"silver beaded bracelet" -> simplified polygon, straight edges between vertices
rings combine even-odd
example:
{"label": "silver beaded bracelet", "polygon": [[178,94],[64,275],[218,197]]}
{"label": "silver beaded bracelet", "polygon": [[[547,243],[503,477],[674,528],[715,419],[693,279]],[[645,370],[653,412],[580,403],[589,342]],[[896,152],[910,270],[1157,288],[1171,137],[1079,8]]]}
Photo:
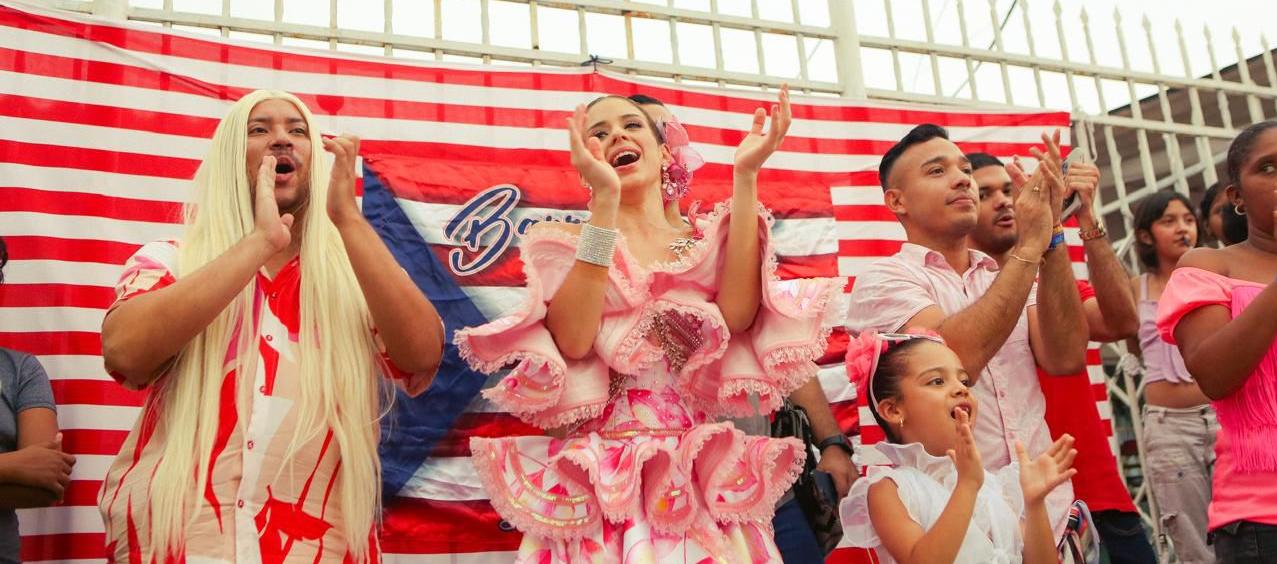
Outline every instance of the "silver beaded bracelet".
{"label": "silver beaded bracelet", "polygon": [[613,256],[617,241],[618,231],[614,229],[601,228],[585,222],[582,226],[575,258],[581,261],[609,269],[613,262]]}

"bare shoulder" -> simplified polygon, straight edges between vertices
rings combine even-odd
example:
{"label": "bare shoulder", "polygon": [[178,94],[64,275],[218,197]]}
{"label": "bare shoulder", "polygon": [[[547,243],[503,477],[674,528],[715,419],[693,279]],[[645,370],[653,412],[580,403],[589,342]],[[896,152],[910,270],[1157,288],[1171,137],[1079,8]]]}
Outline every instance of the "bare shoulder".
{"label": "bare shoulder", "polygon": [[1223,249],[1205,248],[1195,248],[1183,255],[1177,263],[1176,268],[1184,268],[1189,267],[1203,269],[1224,276],[1229,276],[1229,259],[1235,260],[1243,257],[1238,256],[1239,247],[1235,246]]}

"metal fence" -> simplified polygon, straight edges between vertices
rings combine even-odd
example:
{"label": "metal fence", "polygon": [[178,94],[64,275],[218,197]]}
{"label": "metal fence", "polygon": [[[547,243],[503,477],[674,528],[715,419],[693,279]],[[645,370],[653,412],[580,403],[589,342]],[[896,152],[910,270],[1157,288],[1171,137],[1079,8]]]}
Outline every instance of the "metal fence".
{"label": "metal fence", "polygon": [[[576,65],[597,54],[615,70],[691,84],[768,89],[785,82],[807,94],[982,107],[1049,108],[1072,111],[1074,144],[1101,166],[1106,176],[1097,203],[1116,244],[1136,272],[1137,266],[1130,250],[1132,205],[1145,195],[1168,186],[1194,198],[1218,180],[1226,146],[1239,128],[1277,114],[1277,72],[1267,37],[1259,36],[1260,55],[1246,59],[1243,38],[1234,28],[1228,58],[1238,64],[1222,69],[1210,28],[1187,29],[1177,20],[1170,29],[1156,28],[1146,15],[1138,19],[1143,37],[1130,37],[1130,17],[1115,11],[1108,31],[1082,7],[1043,0],[585,0],[304,0],[273,0],[214,0],[198,7],[196,0],[37,0],[45,6],[283,45],[307,45],[401,57],[473,61],[493,64]],[[1120,435],[1141,443],[1138,379],[1112,370],[1123,346],[1104,347],[1111,403]],[[1132,493],[1153,530],[1160,530],[1141,469],[1143,456],[1131,465]],[[365,13],[360,27],[338,25],[351,9]],[[1144,58],[1133,58],[1131,45],[1146,44]],[[1173,33],[1170,57],[1157,45]],[[871,16],[886,27],[885,35],[866,24]],[[713,44],[712,54],[687,45],[698,45]],[[1182,67],[1178,74],[1162,68]]]}

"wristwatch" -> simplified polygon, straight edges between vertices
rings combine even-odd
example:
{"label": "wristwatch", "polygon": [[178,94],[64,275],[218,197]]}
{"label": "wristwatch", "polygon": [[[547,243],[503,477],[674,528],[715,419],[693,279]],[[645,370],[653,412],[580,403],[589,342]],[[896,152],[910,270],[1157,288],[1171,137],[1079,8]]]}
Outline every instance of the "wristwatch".
{"label": "wristwatch", "polygon": [[844,450],[851,457],[854,453],[853,448],[844,435],[839,433],[822,440],[817,445],[818,451],[823,452],[827,447],[836,446]]}

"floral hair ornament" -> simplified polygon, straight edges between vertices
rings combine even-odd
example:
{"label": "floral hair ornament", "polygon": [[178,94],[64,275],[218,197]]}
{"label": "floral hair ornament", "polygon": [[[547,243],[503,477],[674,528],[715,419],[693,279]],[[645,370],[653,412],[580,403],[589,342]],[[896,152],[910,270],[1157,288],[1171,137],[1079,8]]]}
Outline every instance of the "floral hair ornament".
{"label": "floral hair ornament", "polygon": [[662,171],[662,197],[665,202],[680,200],[688,193],[694,172],[705,164],[703,157],[694,149],[690,145],[690,138],[685,129],[675,116],[671,115],[662,125],[665,142],[673,157],[672,162],[665,166]]}
{"label": "floral hair ornament", "polygon": [[944,344],[942,337],[932,330],[923,328],[909,328],[903,333],[878,333],[871,331],[864,331],[849,340],[845,360],[849,380],[856,385],[859,396],[867,398],[868,406],[873,413],[877,414],[878,399],[873,394],[873,377],[877,370],[880,357],[892,347],[917,339],[927,339],[940,344]]}

